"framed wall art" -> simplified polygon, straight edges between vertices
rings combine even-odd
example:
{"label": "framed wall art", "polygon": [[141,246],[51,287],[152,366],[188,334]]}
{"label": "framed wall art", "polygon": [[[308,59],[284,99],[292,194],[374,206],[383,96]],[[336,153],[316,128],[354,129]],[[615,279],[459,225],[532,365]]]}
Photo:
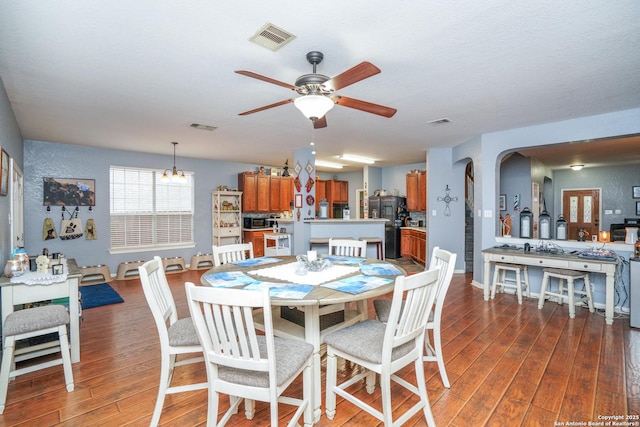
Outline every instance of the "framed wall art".
{"label": "framed wall art", "polygon": [[637,202],[636,203],[636,216],[640,216],[640,201],[639,201]]}
{"label": "framed wall art", "polygon": [[303,204],[302,194],[295,194],[295,205],[294,203],[295,208],[302,208]]}
{"label": "framed wall art", "polygon": [[636,199],[640,199],[640,186],[633,186],[632,189],[633,198]]}
{"label": "framed wall art", "polygon": [[43,206],[95,206],[95,179],[56,178],[46,177],[43,180]]}
{"label": "framed wall art", "polygon": [[1,168],[0,191],[0,195],[5,196],[8,194],[9,180],[9,161],[10,157],[4,148],[1,148],[0,160],[1,164]]}
{"label": "framed wall art", "polygon": [[502,211],[506,211],[506,194],[500,194],[499,197],[499,210]]}

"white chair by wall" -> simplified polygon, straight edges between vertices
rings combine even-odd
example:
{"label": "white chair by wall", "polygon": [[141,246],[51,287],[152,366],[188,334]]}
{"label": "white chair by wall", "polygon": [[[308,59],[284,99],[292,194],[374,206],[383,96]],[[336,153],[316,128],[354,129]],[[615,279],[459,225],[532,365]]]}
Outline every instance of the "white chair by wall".
{"label": "white chair by wall", "polygon": [[[438,365],[441,378],[444,386],[450,388],[450,383],[446,371],[443,354],[441,340],[441,324],[442,314],[445,298],[453,276],[457,254],[441,249],[435,246],[432,251],[431,257],[429,265],[429,269],[434,269],[437,265],[441,267],[435,302],[433,306],[433,311],[426,326],[427,332],[425,339],[425,354],[423,357],[423,361],[431,362],[435,361]],[[391,306],[391,300],[385,299],[374,300],[374,306],[378,319],[384,322],[387,321]],[[434,338],[432,343],[428,332],[430,329]]]}
{"label": "white chair by wall", "polygon": [[[296,406],[296,410],[288,426],[294,426],[304,413],[304,425],[312,425],[311,385],[313,345],[297,340],[274,337],[269,290],[253,291],[204,287],[187,282],[185,286],[189,308],[204,350],[209,387],[207,426],[224,426],[237,409],[243,399],[252,404],[256,400],[270,403],[271,426],[279,426],[278,403]],[[284,391],[303,372],[303,398],[282,395]],[[220,392],[237,397],[218,423],[218,402]],[[262,309],[264,316],[264,334],[258,333],[253,320],[254,309]]]}
{"label": "white chair by wall", "polygon": [[152,313],[159,335],[161,355],[161,368],[158,394],[150,425],[155,427],[159,423],[166,394],[198,390],[207,388],[207,382],[175,386],[171,386],[172,378],[175,367],[203,361],[202,355],[184,360],[176,361],[176,356],[193,353],[202,353],[202,349],[194,326],[191,318],[178,319],[175,302],[165,275],[161,257],[155,256],[153,260],[148,261],[138,268],[144,294]]}
{"label": "white chair by wall", "polygon": [[219,246],[213,245],[212,249],[212,253],[215,267],[231,262],[243,260],[249,258],[254,258],[253,244],[250,241],[249,243],[235,244]]}
{"label": "white chair by wall", "polygon": [[[370,319],[329,334],[325,338],[327,353],[326,394],[326,414],[329,419],[333,419],[336,413],[336,394],[367,412],[384,423],[385,427],[397,426],[401,425],[421,410],[429,426],[435,426],[427,393],[422,357],[426,326],[436,294],[440,266],[434,269],[421,272],[411,276],[400,276],[396,278],[391,309],[387,323],[378,320]],[[418,401],[394,421],[392,416],[391,391],[391,380],[420,397]],[[349,387],[363,379],[367,379],[367,391],[371,394],[374,388],[375,374],[381,375],[382,412],[347,391]],[[337,384],[337,356],[366,368],[361,373],[351,376],[342,383]],[[396,374],[400,370],[413,362],[416,378],[416,385],[412,384]],[[403,294],[406,298],[403,309]]]}
{"label": "white chair by wall", "polygon": [[[4,347],[0,375],[0,415],[4,412],[7,394],[8,382],[14,377],[42,369],[62,364],[67,391],[71,393],[74,389],[74,384],[67,330],[67,325],[70,321],[69,314],[62,305],[51,304],[27,309],[19,310],[9,314],[5,320],[3,329],[4,335]],[[20,354],[16,349],[16,341],[51,334],[58,333],[58,344],[61,358],[48,360],[16,369],[15,362],[29,358],[33,355],[46,355],[52,353],[50,349],[36,349],[32,353]]]}
{"label": "white chair by wall", "polygon": [[329,254],[332,255],[344,256],[359,257],[366,257],[366,252],[367,244],[366,240],[340,239],[329,239]]}

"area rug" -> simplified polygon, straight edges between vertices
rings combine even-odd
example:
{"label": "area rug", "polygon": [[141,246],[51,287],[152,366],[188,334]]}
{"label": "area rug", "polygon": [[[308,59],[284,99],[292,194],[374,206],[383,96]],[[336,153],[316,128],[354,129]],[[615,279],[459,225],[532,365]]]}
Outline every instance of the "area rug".
{"label": "area rug", "polygon": [[107,283],[87,286],[81,286],[79,290],[81,294],[81,301],[82,309],[88,309],[106,305],[120,303],[124,302],[121,296]]}

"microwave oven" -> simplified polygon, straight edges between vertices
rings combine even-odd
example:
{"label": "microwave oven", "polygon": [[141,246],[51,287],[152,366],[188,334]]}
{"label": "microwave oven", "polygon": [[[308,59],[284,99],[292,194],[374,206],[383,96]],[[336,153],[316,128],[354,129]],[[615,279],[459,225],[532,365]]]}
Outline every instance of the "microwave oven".
{"label": "microwave oven", "polygon": [[246,217],[244,218],[243,219],[243,227],[246,229],[259,229],[268,228],[267,222],[267,218],[258,218]]}

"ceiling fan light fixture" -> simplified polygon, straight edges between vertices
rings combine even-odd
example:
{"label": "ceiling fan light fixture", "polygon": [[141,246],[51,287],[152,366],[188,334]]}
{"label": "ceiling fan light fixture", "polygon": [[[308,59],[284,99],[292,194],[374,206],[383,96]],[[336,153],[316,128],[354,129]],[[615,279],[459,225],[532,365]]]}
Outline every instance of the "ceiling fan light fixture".
{"label": "ceiling fan light fixture", "polygon": [[328,97],[321,95],[305,95],[295,99],[294,104],[303,114],[306,117],[311,120],[316,120],[321,118],[334,107],[334,102]]}
{"label": "ceiling fan light fixture", "polygon": [[570,168],[574,171],[579,171],[583,169],[584,167],[584,165],[580,164],[575,164],[570,166]]}
{"label": "ceiling fan light fixture", "polygon": [[343,160],[350,161],[367,164],[374,164],[376,160],[369,158],[360,156],[345,154],[338,156],[339,158]]}
{"label": "ceiling fan light fixture", "polygon": [[320,166],[321,167],[325,167],[337,169],[342,169],[343,167],[343,165],[336,163],[319,160],[316,160],[315,163],[316,167]]}

